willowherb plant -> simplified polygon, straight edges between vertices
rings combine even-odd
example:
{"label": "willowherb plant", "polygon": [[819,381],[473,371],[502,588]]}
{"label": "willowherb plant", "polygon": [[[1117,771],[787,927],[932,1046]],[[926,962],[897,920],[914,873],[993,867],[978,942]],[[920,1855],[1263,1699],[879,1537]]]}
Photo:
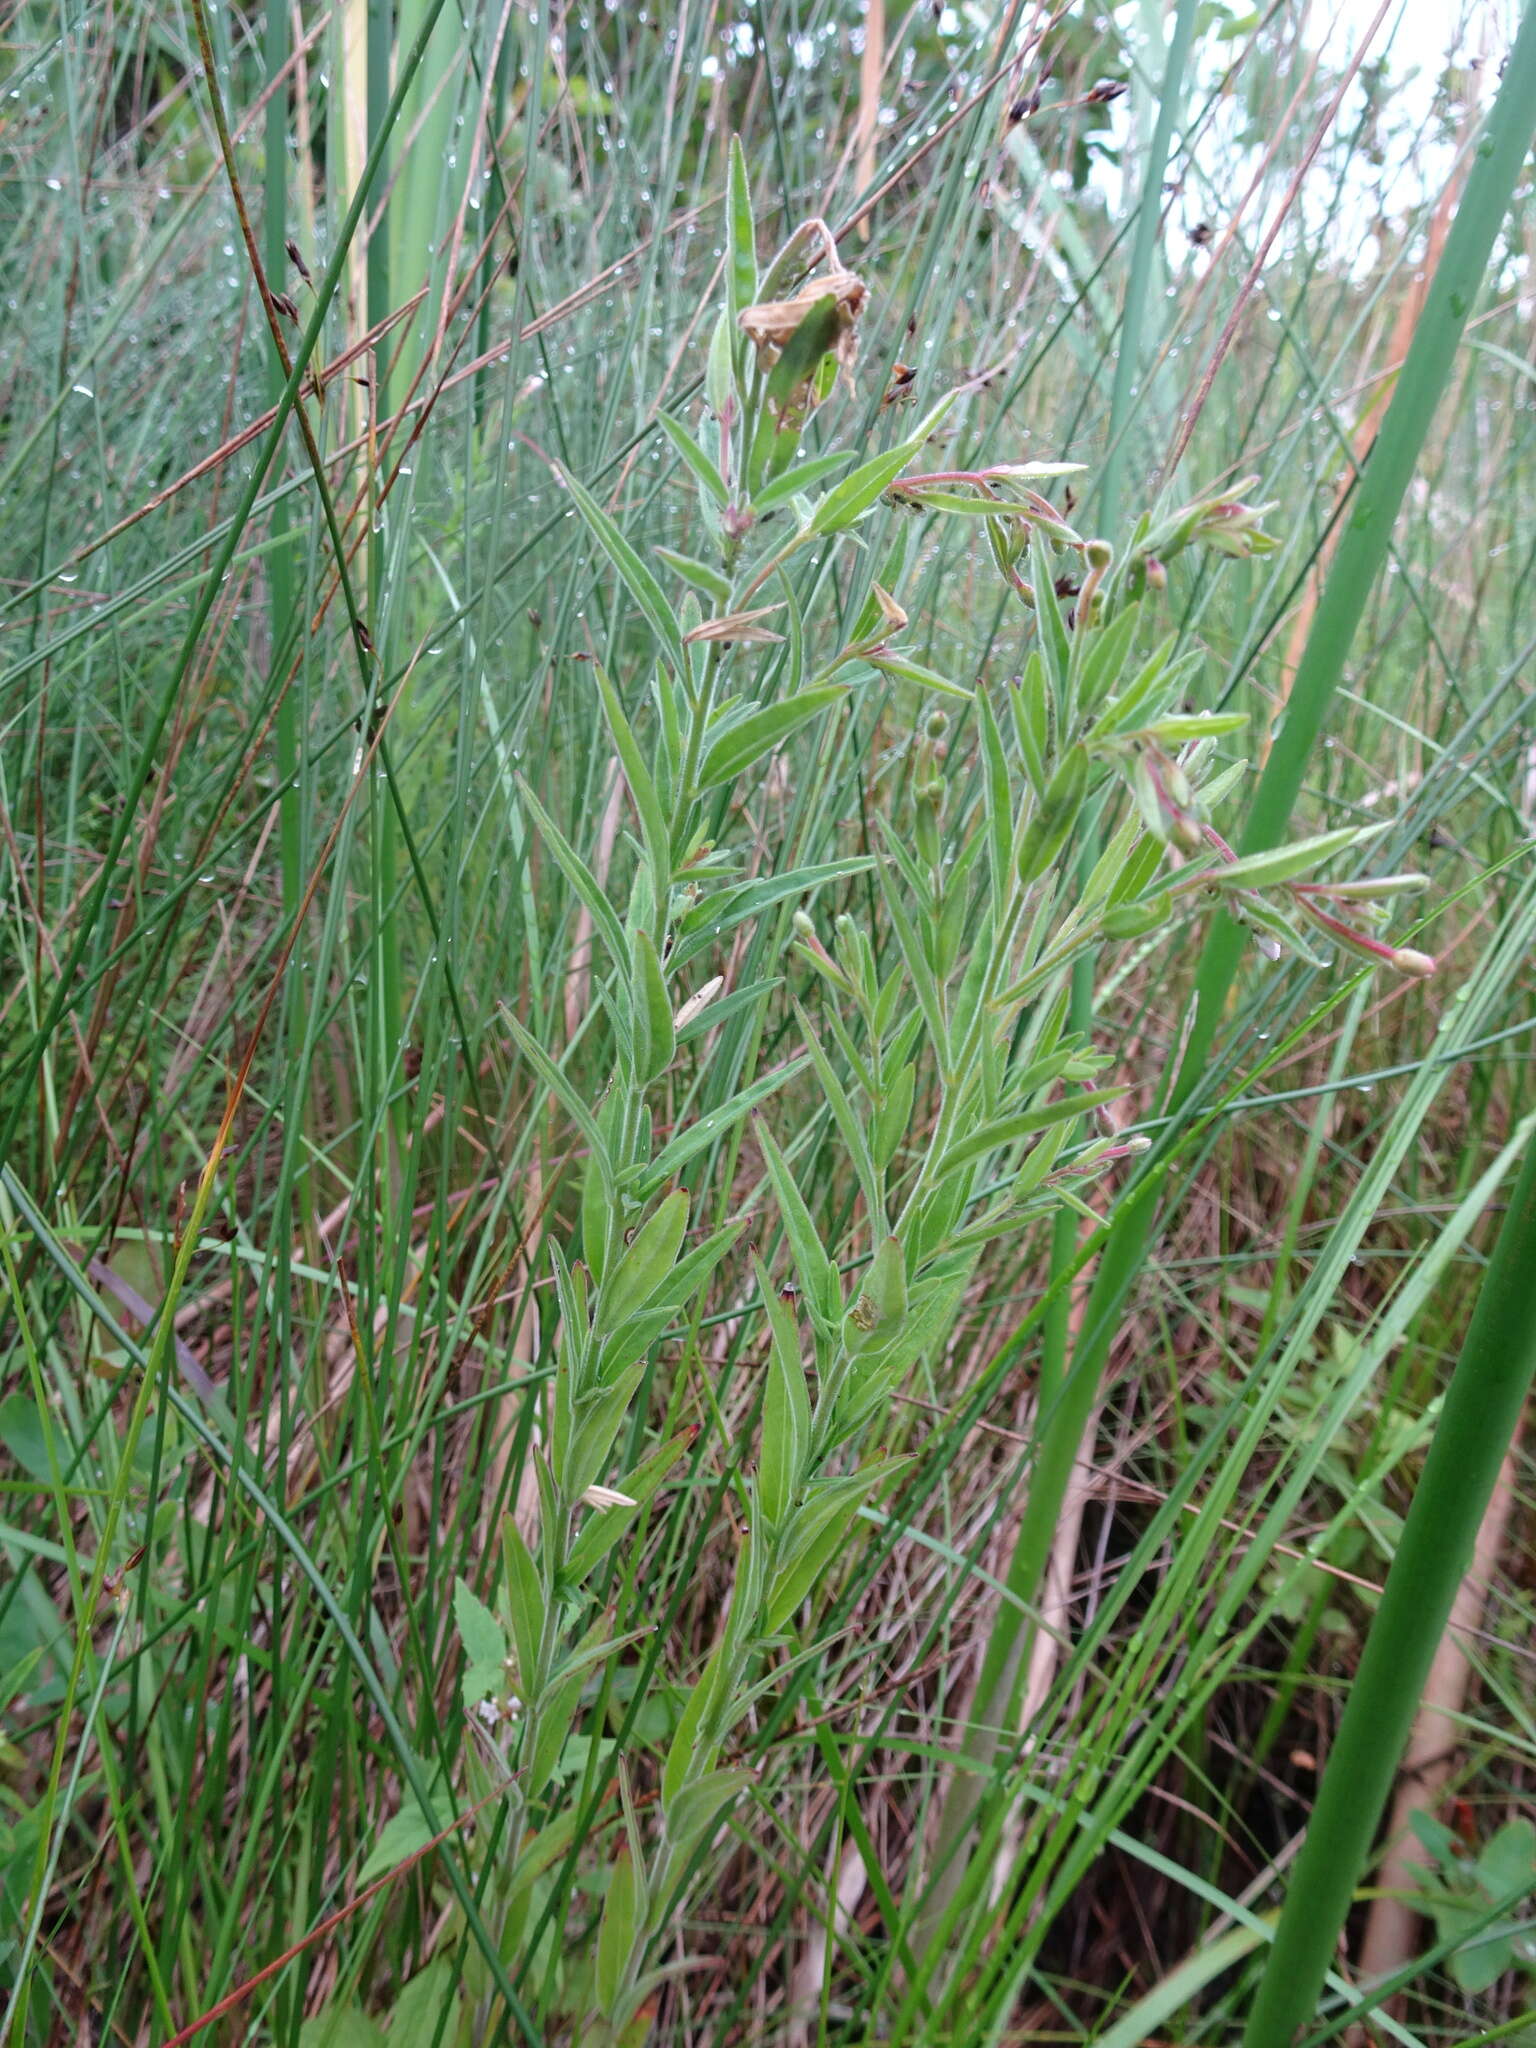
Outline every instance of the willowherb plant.
{"label": "willowherb plant", "polygon": [[[1112,1107],[1128,1085],[1089,1031],[1068,1028],[1068,979],[1079,963],[1218,903],[1252,926],[1261,947],[1312,956],[1313,933],[1407,974],[1433,965],[1365,928],[1414,877],[1326,884],[1313,871],[1371,835],[1350,827],[1239,860],[1211,820],[1244,769],[1217,756],[1243,717],[1185,708],[1199,656],[1139,641],[1171,560],[1194,546],[1241,558],[1274,546],[1243,486],[1138,523],[1124,552],[1077,532],[1040,489],[1063,465],[938,466],[931,454],[945,406],[880,453],[804,453],[805,423],[853,370],[869,287],[843,265],[823,223],[807,223],[759,275],[745,164],[732,150],[726,303],[712,332],[699,427],[663,414],[660,427],[695,481],[713,559],[657,547],[650,563],[574,476],[560,480],[654,641],[645,721],[600,664],[592,670],[633,810],[635,859],[626,899],[614,899],[530,788],[521,791],[532,824],[588,914],[603,957],[593,979],[611,1045],[612,1077],[597,1101],[584,1097],[558,1054],[508,1015],[516,1049],[570,1122],[585,1163],[578,1231],[549,1252],[559,1320],[551,1411],[533,1458],[540,1512],[532,1541],[507,1517],[492,1606],[459,1587],[465,1701],[485,1741],[472,1756],[471,1796],[504,1798],[514,1855],[484,1881],[514,1980],[539,1983],[573,2040],[643,2041],[665,1976],[658,1949],[754,1776],[731,1742],[754,1702],[783,1683],[766,1654],[810,1650],[799,1625],[858,1514],[901,1464],[885,1453],[880,1420],[920,1356],[943,1342],[990,1244],[1066,1203],[1147,1141],[1116,1126]],[[689,1447],[691,1431],[656,1442],[626,1471],[616,1450],[662,1339],[697,1314],[711,1288],[762,1316],[766,1347],[759,1451],[733,1474],[741,1531],[727,1619],[664,1744],[615,1757],[587,1713],[599,1674],[639,1638],[612,1633],[600,1571]],[[1016,681],[966,690],[904,653],[899,540],[846,635],[801,612],[796,558],[853,534],[881,505],[978,524],[1000,576],[1026,610],[1033,643]],[[747,881],[722,837],[741,786],[802,729],[833,718],[858,689],[949,700],[914,720],[903,815],[877,813],[882,858],[847,857]],[[729,997],[708,957],[732,928],[857,871],[870,876],[879,931],[795,910],[789,956],[821,994],[817,1019],[795,1002],[804,1050],[658,1143],[652,1105],[687,1041]],[[775,1098],[794,1085],[824,1106],[858,1192],[852,1240],[826,1244],[773,1121]],[[567,1947],[559,1867],[583,1856],[607,1862],[594,1938]],[[572,1743],[618,1788],[619,1812],[577,1839],[582,1810],[567,1788]],[[754,1188],[709,1185],[707,1170],[749,1132],[762,1177]],[[469,1965],[458,2038],[484,2039],[495,1998]],[[978,771],[952,814],[950,751],[963,734]],[[765,647],[788,647],[782,686],[758,696],[751,680]],[[1104,831],[1102,855],[1079,880],[1075,844],[1089,821]],[[743,1241],[751,1217],[756,1246],[782,1235],[793,1280]],[[730,1214],[694,1241],[690,1218]]]}

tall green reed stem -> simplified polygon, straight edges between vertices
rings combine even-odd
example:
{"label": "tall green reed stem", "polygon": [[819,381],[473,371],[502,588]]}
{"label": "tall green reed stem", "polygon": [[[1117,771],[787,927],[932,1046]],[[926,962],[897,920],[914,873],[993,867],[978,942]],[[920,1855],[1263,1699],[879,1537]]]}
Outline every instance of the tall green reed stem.
{"label": "tall green reed stem", "polygon": [[[280,840],[284,913],[294,916],[302,893],[302,815],[299,788],[299,718],[292,690],[285,692],[277,713],[275,735],[279,782]],[[286,260],[289,93],[281,87],[267,105],[264,140],[263,251],[268,281],[274,284],[284,278]],[[277,501],[270,516],[275,545],[268,558],[270,643],[273,666],[282,662],[292,626],[295,588],[295,549],[289,536],[290,514],[286,500]],[[279,77],[288,61],[290,45],[288,10],[284,0],[267,0],[264,57],[269,82]],[[275,348],[268,355],[269,402],[275,406],[281,400],[285,376]]]}
{"label": "tall green reed stem", "polygon": [[1244,2048],[1289,2048],[1314,2014],[1358,1878],[1366,1865],[1430,1668],[1536,1369],[1536,1147],[1528,1146],[1517,1182],[1347,1701],[1243,2036]]}

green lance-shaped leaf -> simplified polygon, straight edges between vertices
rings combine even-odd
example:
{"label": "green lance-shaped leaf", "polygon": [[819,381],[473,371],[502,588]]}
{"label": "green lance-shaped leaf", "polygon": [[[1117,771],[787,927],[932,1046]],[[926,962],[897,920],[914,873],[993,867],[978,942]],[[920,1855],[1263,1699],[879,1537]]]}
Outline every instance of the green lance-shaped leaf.
{"label": "green lance-shaped leaf", "polygon": [[1316,867],[1347,848],[1365,843],[1389,828],[1387,822],[1366,827],[1346,827],[1316,835],[1253,854],[1208,870],[1204,879],[1224,889],[1254,889],[1284,883]]}
{"label": "green lance-shaped leaf", "polygon": [[544,1791],[555,1774],[571,1734],[586,1682],[586,1671],[580,1670],[559,1675],[551,1682],[540,1704],[533,1746],[522,1766],[524,1796],[531,1803]]}
{"label": "green lance-shaped leaf", "polygon": [[727,285],[730,315],[733,323],[742,311],[756,301],[758,281],[754,222],[748,173],[740,135],[732,135],[730,148],[727,224],[728,254]]}
{"label": "green lance-shaped leaf", "polygon": [[1050,757],[1052,721],[1048,678],[1038,650],[1032,650],[1025,664],[1021,677],[1010,693],[1015,729],[1026,774],[1038,797],[1043,795],[1048,782],[1046,763]]}
{"label": "green lance-shaped leaf", "polygon": [[754,763],[786,741],[796,730],[849,694],[845,685],[814,686],[749,712],[721,731],[707,748],[699,770],[698,786],[701,791],[733,780]]}
{"label": "green lance-shaped leaf", "polygon": [[705,1735],[715,1715],[717,1696],[723,1691],[727,1675],[727,1644],[723,1639],[711,1654],[684,1707],[667,1752],[662,1781],[663,1816],[669,1816],[683,1788],[705,1775],[713,1766],[718,1744]]}
{"label": "green lance-shaped leaf", "polygon": [[1171,893],[1165,888],[1151,897],[1110,906],[1101,914],[1100,927],[1107,940],[1124,941],[1144,936],[1168,922],[1172,915],[1173,903]]}
{"label": "green lance-shaped leaf", "polygon": [[1020,835],[1017,863],[1020,881],[1028,885],[1046,871],[1062,848],[1079,817],[1087,790],[1089,767],[1087,751],[1080,745],[1071,748],[1052,776],[1037,810]]}
{"label": "green lance-shaped leaf", "polygon": [[886,675],[911,683],[922,690],[968,703],[974,695],[971,691],[935,670],[899,652],[888,651],[864,657],[873,668]]}
{"label": "green lance-shaped leaf", "polygon": [[1146,741],[1162,747],[1172,748],[1237,732],[1248,724],[1248,714],[1241,712],[1166,713],[1148,725],[1119,736],[1131,741]]}
{"label": "green lance-shaped leaf", "polygon": [[652,1297],[674,1267],[687,1225],[691,1198],[684,1189],[673,1189],[636,1233],[618,1261],[601,1299],[600,1312],[604,1328],[615,1329]]}
{"label": "green lance-shaped leaf", "polygon": [[1061,605],[1055,591],[1055,571],[1049,544],[1037,528],[1031,532],[1029,545],[1030,565],[1040,649],[1050,677],[1053,699],[1058,715],[1065,721],[1068,708],[1066,702],[1071,655],[1071,642]]}
{"label": "green lance-shaped leaf", "polygon": [[842,1301],[836,1266],[826,1254],[808,1208],[788,1162],[765,1124],[754,1120],[754,1133],[772,1182],[803,1293],[812,1311],[830,1329],[841,1314]]}
{"label": "green lance-shaped leaf", "polygon": [[730,579],[708,563],[677,550],[657,545],[652,551],[688,583],[715,602],[722,604],[728,602],[731,594]]}
{"label": "green lance-shaped leaf", "polygon": [[597,1941],[594,1977],[598,2006],[605,2015],[615,2012],[644,1915],[644,1879],[634,1860],[628,1842],[623,1841],[611,1867]]}
{"label": "green lance-shaped leaf", "polygon": [[667,438],[698,482],[706,502],[722,508],[729,502],[728,488],[717,467],[685,426],[669,414],[660,411],[656,417]]}
{"label": "green lance-shaped leaf", "polygon": [[809,1056],[855,1170],[872,1222],[881,1220],[878,1182],[862,1122],[803,1009],[796,1003],[795,1014],[806,1043]]}
{"label": "green lance-shaped leaf", "polygon": [[822,1575],[841,1546],[850,1523],[877,1479],[888,1475],[896,1460],[871,1470],[862,1470],[820,1481],[809,1498],[800,1506],[780,1548],[778,1567],[768,1588],[761,1623],[768,1634],[778,1634]]}
{"label": "green lance-shaped leaf", "polygon": [[758,492],[753,500],[753,512],[763,514],[789,502],[794,497],[808,492],[824,479],[846,465],[852,458],[853,450],[842,450],[813,457],[786,470]]}
{"label": "green lance-shaped leaf", "polygon": [[659,922],[665,915],[670,894],[671,874],[671,846],[666,816],[653,778],[610,678],[601,664],[594,665],[606,717],[638,815],[649,864],[654,916]]}
{"label": "green lance-shaped leaf", "polygon": [[866,461],[827,493],[817,504],[808,530],[818,536],[843,531],[858,521],[874,505],[911,459],[914,444],[906,441],[898,447]]}
{"label": "green lance-shaped leaf", "polygon": [[836,294],[829,292],[813,300],[791,333],[769,375],[767,393],[769,409],[780,412],[800,401],[804,390],[824,358],[837,343],[842,327],[842,316]]}
{"label": "green lance-shaped leaf", "polygon": [[651,625],[678,675],[687,673],[679,623],[659,583],[617,526],[571,473],[555,463],[555,474],[569,491],[578,512],[606,554]]}
{"label": "green lance-shaped leaf", "polygon": [[[1322,968],[1324,962],[1279,903],[1250,894],[1230,902],[1230,913],[1241,923],[1267,935],[1270,943],[1259,940],[1260,947],[1272,958],[1280,958],[1280,950],[1288,951],[1312,968]],[[1340,934],[1331,928],[1328,935],[1330,944],[1340,944]],[[1378,956],[1366,953],[1374,966],[1382,964]]]}
{"label": "green lance-shaped leaf", "polygon": [[662,1485],[667,1474],[694,1442],[695,1430],[688,1429],[662,1443],[619,1479],[614,1489],[625,1501],[595,1510],[588,1516],[567,1554],[561,1578],[562,1588],[578,1588],[618,1541]]}
{"label": "green lance-shaped leaf", "polygon": [[601,1388],[611,1385],[636,1359],[648,1354],[651,1348],[664,1334],[675,1319],[673,1308],[664,1301],[653,1301],[648,1307],[628,1317],[615,1328],[599,1346],[593,1378],[594,1387]]}
{"label": "green lance-shaped leaf", "polygon": [[975,695],[982,759],[992,901],[997,905],[1006,901],[1012,859],[1014,832],[1012,785],[1001,735],[986,690],[978,688]]}
{"label": "green lance-shaped leaf", "polygon": [[1073,636],[1072,657],[1076,699],[1082,712],[1089,713],[1113,690],[1125,669],[1140,622],[1139,605],[1133,604],[1116,613],[1106,624],[1078,630]]}
{"label": "green lance-shaped leaf", "polygon": [[517,774],[515,780],[522,801],[533,817],[539,832],[591,916],[615,966],[624,958],[623,928],[609,900],[589,868],[572,847],[522,776]]}
{"label": "green lance-shaped leaf", "polygon": [[811,1414],[798,1333],[791,1310],[778,1293],[760,1259],[754,1258],[754,1268],[770,1325],[768,1376],[762,1412],[762,1447],[759,1465],[759,1494],[770,1526],[782,1526],[802,1477],[810,1444]]}
{"label": "green lance-shaped leaf", "polygon": [[1175,661],[1176,636],[1170,634],[1154,649],[1122,692],[1108,700],[1099,718],[1087,737],[1089,749],[1098,747],[1108,738],[1129,729],[1139,720],[1144,720],[1168,703],[1173,689],[1181,688],[1193,669]]}
{"label": "green lance-shaped leaf", "polygon": [[534,1680],[546,1616],[546,1601],[539,1570],[512,1515],[507,1514],[502,1522],[502,1548],[507,1602],[512,1619],[519,1677],[525,1686]]}
{"label": "green lance-shaped leaf", "polygon": [[734,317],[727,306],[722,307],[714,327],[706,362],[705,387],[706,400],[717,419],[723,417],[735,394],[734,356],[737,332]]}
{"label": "green lance-shaped leaf", "polygon": [[565,1448],[558,1433],[553,1442],[556,1477],[566,1498],[578,1496],[599,1480],[608,1464],[615,1441],[646,1368],[646,1356],[641,1350],[627,1367],[614,1377],[611,1383],[594,1388],[579,1404],[571,1426],[569,1448]]}
{"label": "green lance-shaped leaf", "polygon": [[649,933],[642,928],[635,931],[632,940],[631,1010],[636,1078],[643,1087],[658,1078],[670,1065],[675,1047],[673,1016],[658,951]]}
{"label": "green lance-shaped leaf", "polygon": [[790,335],[768,378],[765,403],[758,419],[748,463],[747,484],[752,495],[792,463],[798,451],[805,412],[818,395],[815,378],[824,359],[828,360],[841,332],[842,318],[836,294],[828,293],[814,301]]}
{"label": "green lance-shaped leaf", "polygon": [[1118,1099],[1125,1090],[1112,1087],[1070,1093],[1053,1102],[989,1122],[948,1147],[934,1167],[934,1179],[940,1180],[983,1157],[989,1152]]}
{"label": "green lance-shaped leaf", "polygon": [[[610,1248],[617,1241],[619,1213],[610,1183],[601,1164],[589,1156],[583,1167],[581,1190],[581,1212],[582,1248],[593,1282],[600,1286],[606,1272]],[[605,1159],[608,1155],[620,1097],[611,1091],[598,1108],[595,1121],[603,1139]]]}
{"label": "green lance-shaped leaf", "polygon": [[901,1066],[887,1085],[885,1096],[876,1114],[872,1140],[872,1150],[876,1165],[882,1170],[888,1167],[909,1129],[915,1094],[916,1070],[910,1060]]}
{"label": "green lance-shaped leaf", "polygon": [[568,1079],[539,1043],[503,1003],[501,1013],[520,1050],[586,1137],[590,1150],[590,1159],[596,1166],[606,1186],[612,1187],[612,1165],[607,1143],[590,1111]]}
{"label": "green lance-shaped leaf", "polygon": [[683,1786],[667,1811],[665,1823],[667,1840],[681,1858],[685,1858],[717,1822],[722,1812],[756,1782],[752,1772],[741,1767],[712,1771]]}
{"label": "green lance-shaped leaf", "polygon": [[734,1127],[749,1113],[803,1069],[808,1057],[801,1054],[786,1065],[748,1084],[727,1102],[710,1111],[679,1132],[646,1168],[633,1171],[626,1179],[636,1193],[649,1194],[699,1152],[705,1149]]}
{"label": "green lance-shaped leaf", "polygon": [[723,1226],[678,1259],[649,1304],[653,1309],[664,1305],[676,1312],[689,1302],[706,1281],[746,1227],[748,1220],[744,1218]]}
{"label": "green lance-shaped leaf", "polygon": [[853,1354],[890,1341],[899,1330],[907,1309],[907,1287],[905,1255],[901,1242],[892,1234],[879,1240],[860,1289],[843,1323],[844,1346]]}
{"label": "green lance-shaped leaf", "polygon": [[724,935],[791,895],[804,895],[825,882],[868,872],[876,865],[872,857],[854,857],[810,865],[738,885],[707,896],[682,915],[677,924],[677,938],[668,959],[673,975],[701,953],[716,948]]}

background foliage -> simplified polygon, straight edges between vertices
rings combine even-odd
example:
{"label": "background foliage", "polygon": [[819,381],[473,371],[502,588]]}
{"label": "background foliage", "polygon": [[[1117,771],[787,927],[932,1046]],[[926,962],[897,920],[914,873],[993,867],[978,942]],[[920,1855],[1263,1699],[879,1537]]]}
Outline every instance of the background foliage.
{"label": "background foliage", "polygon": [[[858,1044],[794,913],[854,925],[902,1023],[918,993],[879,872],[933,824],[985,860],[986,758],[973,687],[999,703],[1038,642],[982,520],[874,502],[851,536],[806,550],[785,575],[816,662],[858,639],[874,582],[900,575],[900,662],[850,667],[837,710],[748,762],[689,828],[734,862],[672,897],[678,1004],[722,976],[649,1100],[655,1147],[694,1191],[682,1255],[743,1224],[685,1314],[648,1335],[606,1480],[669,1451],[593,1582],[621,1649],[590,1666],[540,1814],[549,1853],[519,1861],[494,1686],[471,1680],[510,1648],[521,1565],[511,1524],[536,1537],[535,1448],[571,1321],[553,1251],[592,1260],[589,1131],[625,1054],[607,998],[595,878],[625,931],[654,912],[618,733],[657,743],[655,634],[603,541],[606,520],[642,552],[684,624],[686,583],[663,551],[717,560],[717,510],[668,416],[704,440],[716,310],[734,289],[734,134],[756,204],[757,264],[810,214],[868,287],[856,365],[806,425],[806,456],[886,451],[954,395],[906,469],[1083,464],[1039,485],[1082,536],[1260,477],[1278,547],[1231,561],[1191,546],[1148,597],[1190,709],[1247,714],[1221,760],[1267,756],[1513,30],[1497,8],[1446,43],[1323,47],[1297,8],[109,4],[7,18],[0,263],[0,1970],[10,2039],[166,2041],[241,1991],[204,2039],[336,2043],[577,2038],[623,1974],[618,1928],[653,1969],[630,2025],[658,2039],[1232,2041],[1425,1453],[1530,1111],[1530,164],[1500,210],[1486,273],[1292,815],[1293,835],[1383,822],[1358,871],[1421,870],[1429,886],[1394,914],[1394,940],[1435,955],[1434,980],[1251,947],[1155,1184],[1122,1159],[1077,1191],[1090,1210],[1000,1233],[905,1362],[866,1447],[892,1471],[856,1497],[791,1629],[754,1649],[720,1767],[737,1774],[648,1927],[622,1875],[651,1852],[662,1767],[741,1586],[741,1536],[773,1432],[773,1289],[789,1275],[775,1147],[854,1302],[873,1249],[837,1089],[859,1092]],[[1518,2039],[1531,1998],[1529,1464],[1517,1445],[1461,1651],[1439,1819],[1421,1819],[1431,1931],[1404,1954],[1393,2039]],[[1163,926],[1100,954],[1086,1013],[1118,1129],[1156,1137],[1188,1029],[1200,927]],[[1096,1267],[1096,1220],[1147,1189],[1149,1238],[1073,1432],[1045,1552],[1022,1594],[1008,1580]],[[1007,1725],[976,1738],[989,1645],[1024,1645]],[[802,659],[783,613],[776,644],[735,651],[770,705]],[[929,1890],[945,1809],[964,1820],[966,1882]],[[901,1157],[919,1159],[942,1106],[920,1064]],[[275,292],[289,364],[269,338],[244,228]],[[758,1126],[727,1106],[761,1073],[778,1081]]]}

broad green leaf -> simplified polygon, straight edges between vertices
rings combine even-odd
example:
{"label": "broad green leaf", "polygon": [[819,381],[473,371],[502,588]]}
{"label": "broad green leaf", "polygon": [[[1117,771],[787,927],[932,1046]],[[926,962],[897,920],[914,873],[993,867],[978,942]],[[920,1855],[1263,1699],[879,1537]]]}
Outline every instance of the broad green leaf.
{"label": "broad green leaf", "polygon": [[340,2005],[304,2021],[300,2027],[297,2039],[298,2048],[385,2048],[386,2036],[382,2027],[356,2007]]}
{"label": "broad green leaf", "polygon": [[462,1695],[466,1706],[471,1706],[488,1697],[501,1695],[506,1687],[507,1642],[501,1624],[463,1579],[459,1578],[455,1583],[454,1600],[455,1621],[466,1653],[467,1663],[462,1684]]}
{"label": "broad green leaf", "polygon": [[383,1827],[372,1850],[358,1872],[355,1881],[357,1889],[361,1890],[423,1849],[439,1830],[430,1826],[414,1796],[408,1796],[406,1804]]}
{"label": "broad green leaf", "polygon": [[391,2015],[388,2038],[393,2048],[406,2048],[406,2044],[455,2041],[458,2035],[460,1990],[451,1965],[440,1958],[409,1981],[401,1992]]}

